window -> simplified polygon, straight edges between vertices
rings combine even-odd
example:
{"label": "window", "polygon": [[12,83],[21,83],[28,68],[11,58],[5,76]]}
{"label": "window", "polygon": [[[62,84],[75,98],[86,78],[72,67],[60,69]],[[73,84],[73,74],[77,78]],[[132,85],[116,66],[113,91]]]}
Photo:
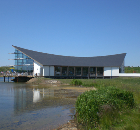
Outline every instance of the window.
{"label": "window", "polygon": [[75,70],[75,75],[77,76],[81,76],[81,67],[76,67]]}
{"label": "window", "polygon": [[61,67],[55,67],[55,76],[60,76],[61,74]]}
{"label": "window", "polygon": [[67,73],[67,67],[62,67],[62,75],[65,75],[66,77]]}
{"label": "window", "polygon": [[83,67],[83,76],[88,76],[88,67]]}
{"label": "window", "polygon": [[69,67],[69,71],[68,75],[70,76],[74,76],[74,67]]}
{"label": "window", "polygon": [[103,67],[97,67],[97,76],[103,76]]}

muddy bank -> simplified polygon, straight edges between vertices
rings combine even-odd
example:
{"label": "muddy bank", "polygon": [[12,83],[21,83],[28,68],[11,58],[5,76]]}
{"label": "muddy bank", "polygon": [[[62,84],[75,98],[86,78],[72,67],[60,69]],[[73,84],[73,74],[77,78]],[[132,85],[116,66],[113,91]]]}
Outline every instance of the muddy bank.
{"label": "muddy bank", "polygon": [[65,125],[64,123],[63,125],[58,127],[58,128],[52,130],[78,130],[77,125],[77,124],[74,120],[70,120],[72,121],[68,121]]}
{"label": "muddy bank", "polygon": [[[44,89],[44,86],[48,88],[50,92],[55,89],[54,97],[59,98],[70,99],[72,98],[73,100],[68,101],[76,102],[76,100],[77,96],[78,96],[82,93],[86,91],[93,90],[97,90],[93,87],[88,87],[88,88],[81,86],[70,86],[69,82],[67,82],[67,78],[65,81],[63,78],[63,81],[58,79],[54,79],[40,78],[34,78],[32,79],[26,83],[28,84],[32,84],[30,85],[34,87],[34,88],[39,87],[40,89],[42,85]],[[59,124],[61,125],[54,129],[52,130],[78,130],[78,125],[75,120],[70,120],[65,124]],[[53,103],[53,100],[51,100],[51,103]],[[65,82],[65,83],[63,82],[64,80]],[[67,101],[66,105],[68,103]],[[63,102],[64,104],[64,99]],[[60,106],[60,101],[59,104]],[[74,104],[76,103],[72,103]]]}
{"label": "muddy bank", "polygon": [[[26,82],[28,84],[49,84],[47,85],[51,84],[55,84],[60,85],[65,84],[63,83],[58,80],[45,78],[33,78]],[[68,85],[70,84],[66,84],[64,85]]]}

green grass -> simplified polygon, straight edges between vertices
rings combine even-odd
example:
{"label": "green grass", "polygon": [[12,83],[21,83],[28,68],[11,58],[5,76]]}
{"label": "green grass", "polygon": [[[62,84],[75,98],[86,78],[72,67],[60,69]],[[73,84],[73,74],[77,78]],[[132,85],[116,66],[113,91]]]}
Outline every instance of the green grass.
{"label": "green grass", "polygon": [[87,128],[87,126],[92,128],[99,127],[99,126],[103,128],[109,129],[113,126],[117,124],[120,119],[120,114],[122,114],[124,110],[128,110],[134,107],[134,100],[132,92],[126,91],[113,87],[106,87],[93,91],[95,90],[88,91],[82,94],[77,98],[76,105],[76,110],[78,122],[84,124]]}
{"label": "green grass", "polygon": [[[122,77],[119,78],[111,79],[78,79],[78,83],[79,81],[80,80],[82,82],[82,86],[89,87],[94,87],[98,89],[103,89],[109,86],[115,87],[115,88],[128,91],[133,93],[134,103],[135,101],[135,107],[132,109],[128,109],[121,111],[118,114],[118,111],[114,111],[114,112],[112,115],[114,115],[114,117],[110,116],[111,115],[104,116],[100,120],[100,125],[98,125],[98,127],[91,129],[107,129],[109,128],[115,130],[135,130],[139,130],[140,128],[140,78]],[[53,79],[59,81],[63,84],[71,84],[72,86],[73,79]],[[45,78],[40,78],[39,80],[38,78],[38,83],[40,83],[47,79]],[[86,126],[86,128],[84,127],[83,129],[90,129],[90,126]]]}
{"label": "green grass", "polygon": [[140,67],[125,67],[125,73],[134,73],[132,72],[136,73],[140,73]]}
{"label": "green grass", "polygon": [[[93,128],[92,129],[108,129],[108,128],[116,130],[133,130],[131,129],[139,130],[140,128],[140,78],[124,78],[120,77],[122,78],[108,79],[81,79],[83,87],[85,85],[87,87],[93,87],[93,86],[98,89],[103,89],[107,87],[108,86],[112,86],[118,89],[125,90],[133,93],[133,95],[135,103],[135,107],[132,109],[125,109],[118,114],[114,113],[115,117],[114,122],[112,118],[113,117],[108,116],[104,116],[100,121],[100,123],[99,127]],[[86,129],[90,129],[92,128],[90,126],[86,125]],[[69,80],[68,82],[70,82]],[[106,126],[108,127],[105,127]]]}

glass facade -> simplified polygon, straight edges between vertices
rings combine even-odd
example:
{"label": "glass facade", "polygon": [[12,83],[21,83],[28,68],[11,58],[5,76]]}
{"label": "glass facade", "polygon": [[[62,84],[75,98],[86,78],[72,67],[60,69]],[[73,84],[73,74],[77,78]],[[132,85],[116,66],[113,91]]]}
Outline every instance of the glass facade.
{"label": "glass facade", "polygon": [[83,76],[88,76],[88,67],[83,67]]}
{"label": "glass facade", "polygon": [[97,76],[103,76],[103,67],[97,67]]}
{"label": "glass facade", "polygon": [[90,77],[92,77],[96,76],[96,67],[91,67],[90,70]]}
{"label": "glass facade", "polygon": [[75,67],[75,75],[77,76],[81,76],[81,67]]}
{"label": "glass facade", "polygon": [[70,76],[74,76],[74,67],[69,67],[69,71],[68,75]]}
{"label": "glass facade", "polygon": [[15,56],[15,71],[18,72],[33,72],[33,60],[21,52],[16,49],[15,50],[15,54],[14,52]]}
{"label": "glass facade", "polygon": [[70,76],[68,77],[75,76],[81,76],[85,78],[87,77],[91,78],[90,77],[92,78],[105,76],[104,75],[103,70],[104,72],[104,67],[74,67],[64,66],[66,67],[62,66],[55,66],[55,76]]}
{"label": "glass facade", "polygon": [[67,73],[67,67],[62,67],[62,75],[64,76],[65,75],[66,77]]}
{"label": "glass facade", "polygon": [[61,67],[57,67],[56,65],[55,70],[55,76],[60,76],[61,74]]}

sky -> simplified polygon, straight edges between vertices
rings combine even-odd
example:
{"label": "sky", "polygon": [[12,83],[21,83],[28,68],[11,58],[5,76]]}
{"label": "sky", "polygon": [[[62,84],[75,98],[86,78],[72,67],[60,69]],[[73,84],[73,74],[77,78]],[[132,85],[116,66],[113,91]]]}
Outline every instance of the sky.
{"label": "sky", "polygon": [[127,53],[125,59],[125,66],[140,66],[140,0],[0,0],[0,66],[14,65],[14,60],[7,60],[10,59],[14,59],[14,54],[7,54],[9,53],[13,53],[15,50],[12,45],[31,50],[47,53],[68,56],[88,57],[97,56],[102,56],[118,54],[123,53]]}

